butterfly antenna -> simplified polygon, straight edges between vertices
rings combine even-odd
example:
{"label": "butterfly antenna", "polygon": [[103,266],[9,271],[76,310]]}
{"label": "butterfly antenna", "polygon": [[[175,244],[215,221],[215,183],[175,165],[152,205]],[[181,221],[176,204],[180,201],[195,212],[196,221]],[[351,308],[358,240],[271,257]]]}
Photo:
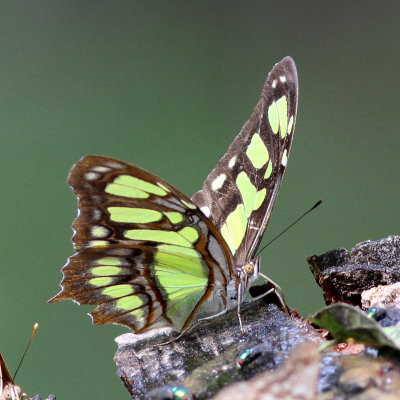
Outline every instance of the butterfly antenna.
{"label": "butterfly antenna", "polygon": [[320,200],[314,204],[309,210],[304,213],[287,227],[282,231],[274,238],[271,240],[257,252],[256,257],[268,246],[277,239],[281,236],[297,223],[308,214],[320,205],[320,204],[324,201]]}
{"label": "butterfly antenna", "polygon": [[15,378],[24,359],[30,346],[38,328],[38,323],[35,323],[29,340],[25,350],[23,354],[16,370],[13,377],[13,381],[15,381]]}

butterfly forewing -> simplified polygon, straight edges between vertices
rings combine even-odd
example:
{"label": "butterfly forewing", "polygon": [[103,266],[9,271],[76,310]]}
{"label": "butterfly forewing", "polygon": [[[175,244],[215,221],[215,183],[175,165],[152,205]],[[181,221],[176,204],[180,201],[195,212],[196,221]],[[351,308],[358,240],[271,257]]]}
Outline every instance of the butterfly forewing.
{"label": "butterfly forewing", "polygon": [[195,194],[192,199],[220,231],[234,256],[235,265],[242,265],[248,262],[254,257],[267,225],[285,170],[293,137],[296,116],[298,87],[296,66],[290,57],[286,57],[274,66],[268,76],[260,98],[251,116],[217,165],[205,180],[202,190]]}
{"label": "butterfly forewing", "polygon": [[[189,199],[166,182],[139,168],[123,162],[103,157],[90,156],[82,159],[71,170],[69,181],[79,200],[79,213],[73,225],[75,232],[73,240],[77,254],[71,257],[63,270],[62,290],[52,301],[69,298],[83,304],[99,304],[91,314],[95,323],[117,323],[129,326],[135,332],[141,332],[155,327],[171,325],[180,331],[201,317],[219,312],[226,308],[226,298],[224,291],[230,278],[235,276],[232,257],[218,230]],[[216,304],[213,294],[219,288],[223,288]]]}

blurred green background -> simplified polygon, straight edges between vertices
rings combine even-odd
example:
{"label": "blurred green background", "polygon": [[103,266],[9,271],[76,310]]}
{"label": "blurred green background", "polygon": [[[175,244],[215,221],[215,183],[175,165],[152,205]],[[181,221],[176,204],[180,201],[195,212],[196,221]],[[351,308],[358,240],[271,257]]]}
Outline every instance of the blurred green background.
{"label": "blurred green background", "polygon": [[320,198],[326,203],[263,253],[263,270],[283,287],[290,305],[306,316],[322,305],[322,296],[309,271],[304,257],[340,247],[350,248],[358,242],[399,233],[399,190],[400,1],[307,1],[198,1],[36,1],[1,1],[0,6],[0,89],[1,209],[1,311],[0,348],[13,372],[35,321],[40,323],[39,333],[16,381],[31,395],[55,393],[59,399],[129,399],[116,374],[112,358],[116,347],[113,337],[128,330],[117,326],[93,326],[85,313],[91,309],[66,302],[49,305],[46,301],[59,290],[60,269],[72,251],[70,225],[76,214],[76,201],[65,180],[72,163],[87,154],[108,155],[137,165],[156,173],[190,196],[198,189],[250,114],[257,101],[267,73],[283,56],[292,55],[298,67],[300,91],[296,136],[286,176],[265,239],[270,239]]}

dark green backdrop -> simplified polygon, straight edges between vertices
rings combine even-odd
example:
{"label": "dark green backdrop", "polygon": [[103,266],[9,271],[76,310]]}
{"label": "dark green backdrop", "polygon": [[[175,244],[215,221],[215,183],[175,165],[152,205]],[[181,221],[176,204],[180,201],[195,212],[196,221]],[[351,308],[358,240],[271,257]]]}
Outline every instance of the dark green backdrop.
{"label": "dark green backdrop", "polygon": [[90,309],[65,302],[49,305],[45,301],[59,290],[60,268],[72,253],[70,224],[76,213],[76,201],[65,180],[69,169],[81,156],[92,154],[106,155],[134,163],[163,177],[189,195],[195,192],[245,122],[257,100],[265,78],[273,64],[288,54],[297,61],[300,89],[297,129],[288,169],[266,237],[271,238],[317,200],[323,198],[326,204],[263,253],[263,270],[283,286],[290,304],[306,316],[324,303],[309,270],[304,257],[338,247],[349,247],[358,242],[399,233],[399,183],[400,3],[396,1],[278,1],[152,1],[37,1],[1,1],[0,6],[0,55],[1,241],[1,309],[0,348],[13,371],[35,320],[41,324],[36,340],[17,380],[28,393],[56,393],[59,399],[128,399],[113,367],[114,337],[128,330],[115,326],[94,327],[85,313]]}

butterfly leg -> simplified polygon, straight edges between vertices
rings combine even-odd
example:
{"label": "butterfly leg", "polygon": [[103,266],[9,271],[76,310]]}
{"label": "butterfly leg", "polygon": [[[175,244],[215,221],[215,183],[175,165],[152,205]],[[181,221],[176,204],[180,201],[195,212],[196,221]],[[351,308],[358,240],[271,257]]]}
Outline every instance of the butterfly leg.
{"label": "butterfly leg", "polygon": [[[266,296],[271,293],[275,293],[278,298],[285,313],[289,316],[291,316],[290,310],[289,309],[284,300],[283,294],[280,287],[277,285],[275,286],[278,286],[270,289],[266,292],[254,298],[249,301],[251,303],[256,301]],[[243,335],[247,335],[248,332],[243,328],[241,316],[240,311],[240,306],[241,302],[238,302],[237,313],[237,314],[239,321],[241,331]],[[266,281],[274,285],[274,282],[265,276]],[[264,276],[265,275],[260,274],[263,278]]]}
{"label": "butterfly leg", "polygon": [[[159,343],[151,346],[151,347],[155,347],[169,345],[181,338],[191,327],[188,328],[180,333],[179,335],[170,340],[166,342]],[[194,323],[193,327],[195,325]]]}
{"label": "butterfly leg", "polygon": [[237,309],[237,314],[241,331],[241,332],[243,335],[247,335],[247,331],[245,331],[243,327],[242,320],[240,312],[240,306],[243,300],[243,292],[241,288],[242,282],[241,283],[240,281],[238,290]]}
{"label": "butterfly leg", "polygon": [[246,331],[243,327],[242,320],[240,312],[240,304],[242,304],[238,302],[237,313],[238,318],[241,331],[241,332],[243,335],[247,335],[248,331]]}
{"label": "butterfly leg", "polygon": [[[271,289],[264,293],[250,300],[249,303],[251,303],[260,299],[264,297],[273,292],[276,292],[279,299],[283,306],[287,308],[283,300],[278,294],[278,293],[275,288],[271,288]],[[242,301],[242,296],[239,294],[238,304],[237,309],[237,314],[239,321],[241,331],[243,335],[247,335],[249,333],[243,327],[240,310],[240,306]],[[239,293],[241,293],[240,289]]]}
{"label": "butterfly leg", "polygon": [[285,313],[289,316],[291,316],[291,313],[285,301],[283,292],[280,286],[267,276],[260,272],[259,271],[259,276],[261,276],[266,282],[271,284],[274,287],[261,295],[254,298],[252,301],[255,301],[273,292],[275,292],[276,296],[277,296],[282,307]]}
{"label": "butterfly leg", "polygon": [[162,346],[170,344],[181,338],[181,337],[194,327],[198,325],[200,323],[204,321],[211,320],[220,316],[224,315],[228,310],[229,309],[224,309],[224,310],[216,314],[206,317],[200,319],[195,322],[187,328],[181,332],[180,331],[179,335],[172,339],[166,342],[161,343],[154,345],[154,347],[158,346]]}

